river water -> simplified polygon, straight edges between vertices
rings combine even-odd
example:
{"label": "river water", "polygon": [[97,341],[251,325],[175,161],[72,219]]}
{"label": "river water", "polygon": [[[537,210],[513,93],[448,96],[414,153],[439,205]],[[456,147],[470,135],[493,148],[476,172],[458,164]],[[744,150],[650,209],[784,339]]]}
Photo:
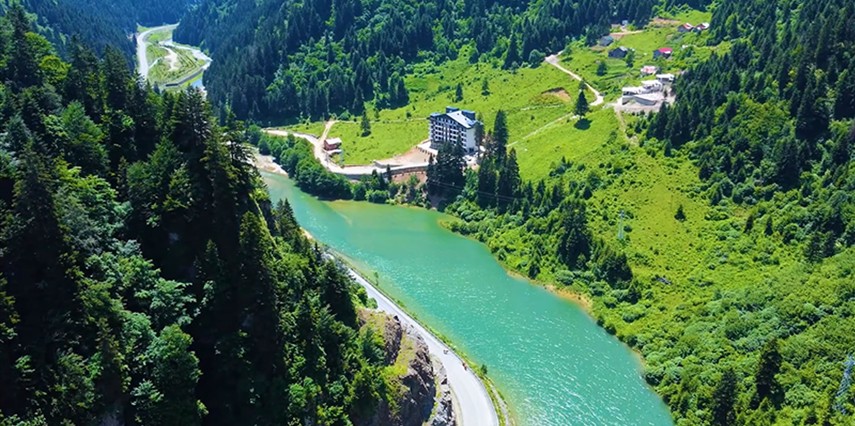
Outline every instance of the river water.
{"label": "river water", "polygon": [[642,381],[640,364],[630,350],[595,324],[579,307],[527,282],[509,276],[494,259],[484,245],[454,234],[440,226],[441,214],[425,210],[348,201],[322,202],[300,191],[285,177],[262,172],[273,200],[288,198],[300,224],[316,238],[353,260],[370,277],[377,272],[382,289],[405,306],[406,310],[451,341],[474,362],[487,364],[489,374],[510,405],[516,424],[525,426],[608,425],[672,425],[665,403]]}

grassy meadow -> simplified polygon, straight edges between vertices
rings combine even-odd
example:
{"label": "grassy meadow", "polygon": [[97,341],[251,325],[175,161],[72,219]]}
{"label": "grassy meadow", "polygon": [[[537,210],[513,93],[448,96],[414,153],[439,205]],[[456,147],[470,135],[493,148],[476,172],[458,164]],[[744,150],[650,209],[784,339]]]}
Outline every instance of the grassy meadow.
{"label": "grassy meadow", "polygon": [[[607,47],[598,46],[592,47],[585,46],[582,42],[574,42],[562,53],[561,64],[577,73],[588,81],[605,95],[608,102],[620,96],[622,86],[639,85],[642,80],[652,77],[641,77],[640,68],[646,65],[654,65],[659,67],[662,73],[676,73],[687,68],[691,65],[707,58],[715,51],[726,49],[729,45],[707,46],[708,33],[681,33],[677,31],[678,22],[688,22],[694,25],[712,20],[710,12],[689,11],[665,20],[655,21],[642,30],[630,31],[624,35],[616,35],[614,43]],[[636,50],[634,62],[630,68],[624,59],[608,58],[608,52],[620,46]],[[653,59],[653,51],[662,47],[671,47],[674,53],[671,59]],[[596,74],[600,62],[606,63],[606,73],[601,76]]]}
{"label": "grassy meadow", "polygon": [[[535,68],[522,68],[512,72],[501,70],[496,64],[469,64],[464,51],[459,59],[439,66],[428,64],[417,65],[405,81],[410,94],[410,104],[400,108],[376,112],[369,108],[372,134],[362,137],[357,119],[350,117],[338,122],[332,128],[328,137],[342,137],[346,164],[364,164],[403,153],[427,138],[427,117],[433,112],[443,112],[446,106],[455,106],[476,111],[489,131],[498,109],[507,111],[511,142],[519,140],[562,117],[570,116],[579,83],[553,67],[543,64]],[[287,127],[292,130],[321,134],[323,123],[301,124]],[[463,87],[463,100],[455,101],[455,90],[458,83]],[[488,93],[482,94],[483,81],[487,81]]]}

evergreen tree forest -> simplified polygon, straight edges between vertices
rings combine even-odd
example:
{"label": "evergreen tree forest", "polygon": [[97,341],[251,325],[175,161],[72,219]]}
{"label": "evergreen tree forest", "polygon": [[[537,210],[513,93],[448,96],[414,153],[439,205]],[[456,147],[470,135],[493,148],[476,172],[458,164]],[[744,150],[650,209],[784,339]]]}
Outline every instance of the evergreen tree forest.
{"label": "evergreen tree forest", "polygon": [[191,89],[176,95],[156,93],[136,79],[119,51],[109,48],[103,57],[77,42],[70,47],[70,62],[59,60],[53,47],[36,33],[23,8],[14,5],[0,21],[0,124],[0,380],[0,424],[145,424],[149,425],[238,424],[358,424],[368,418],[384,390],[373,348],[358,329],[354,301],[362,300],[349,277],[302,234],[286,201],[273,206],[244,146],[248,134],[240,122],[231,118],[220,126],[200,92]]}
{"label": "evergreen tree forest", "polygon": [[304,2],[205,0],[190,11],[175,34],[177,40],[209,49],[217,59],[205,76],[214,105],[230,104],[239,118],[281,122],[302,117],[324,118],[331,113],[362,114],[365,102],[372,102],[376,108],[393,108],[408,104],[408,94],[403,80],[414,61],[440,62],[457,57],[461,47],[468,44],[474,45],[473,62],[495,60],[506,68],[517,68],[532,59],[539,63],[544,57],[531,52],[556,52],[564,48],[570,38],[584,37],[592,43],[609,29],[610,24],[625,19],[640,25],[651,19],[654,0],[548,0],[544,1],[512,0],[472,0],[463,2],[395,0],[312,0]]}
{"label": "evergreen tree forest", "polygon": [[137,30],[137,25],[150,26],[177,23],[192,1],[188,0],[151,0],[141,1],[119,0],[94,0],[86,1],[64,0],[0,0],[0,13],[4,13],[12,4],[19,3],[35,17],[34,26],[35,31],[44,36],[51,42],[61,57],[68,58],[70,46],[74,45],[73,38],[78,37],[85,44],[95,49],[100,55],[108,45],[120,50],[129,58],[133,55],[134,43],[128,36]]}
{"label": "evergreen tree forest", "polygon": [[[678,101],[650,117],[635,121],[641,150],[666,171],[685,160],[696,169],[701,183],[684,191],[711,207],[706,220],[718,227],[714,234],[693,234],[698,246],[713,239],[734,244],[730,253],[720,250],[698,275],[716,278],[677,283],[668,278],[669,270],[640,281],[632,267],[648,262],[643,256],[627,257],[630,212],[611,212],[591,203],[599,192],[630,178],[631,161],[594,171],[561,159],[544,180],[501,186],[502,175],[515,175],[503,118],[496,117],[496,127],[485,138],[487,153],[478,170],[465,172],[465,184],[445,210],[461,219],[450,228],[485,242],[497,259],[529,277],[553,281],[592,297],[598,322],[645,356],[645,377],[670,407],[677,424],[748,425],[796,424],[851,425],[855,408],[846,359],[855,350],[852,271],[855,236],[853,153],[855,146],[855,5],[845,0],[801,0],[757,1],[723,0],[713,10],[711,43],[727,45],[726,53],[716,54],[681,75],[674,86]],[[730,270],[780,269],[761,278],[710,272],[730,262],[744,262]],[[614,131],[606,143],[615,159],[635,158],[626,153],[637,148],[623,145]],[[618,231],[602,241],[590,227],[595,215]],[[680,225],[694,218],[680,203],[665,215]],[[785,269],[780,257],[795,258]],[[633,191],[625,184],[616,191]],[[736,221],[734,211],[747,219]]]}
{"label": "evergreen tree forest", "polygon": [[850,214],[855,205],[851,196],[855,183],[851,170],[855,133],[855,49],[855,5],[845,0],[781,1],[770,3],[723,1],[714,14],[713,34],[716,41],[726,40],[734,44],[727,54],[714,57],[691,70],[677,82],[676,89],[681,101],[672,108],[665,108],[647,123],[648,144],[686,151],[696,163],[708,197],[713,205],[733,203],[753,210],[752,221],[769,221],[773,231],[792,244],[805,243],[805,256],[817,260],[833,255],[839,248],[855,245],[855,218]]}

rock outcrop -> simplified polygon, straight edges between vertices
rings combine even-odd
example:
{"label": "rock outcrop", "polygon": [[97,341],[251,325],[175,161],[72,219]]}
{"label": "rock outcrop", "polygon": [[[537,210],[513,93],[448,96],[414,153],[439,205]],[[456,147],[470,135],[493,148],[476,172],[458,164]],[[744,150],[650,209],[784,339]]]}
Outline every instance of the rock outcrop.
{"label": "rock outcrop", "polygon": [[427,423],[431,426],[453,426],[457,424],[454,416],[452,395],[445,370],[441,363],[434,359],[433,366],[439,389],[433,414]]}
{"label": "rock outcrop", "polygon": [[426,424],[434,426],[449,426],[456,425],[451,394],[444,369],[440,363],[432,360],[426,344],[423,339],[412,327],[402,325],[397,317],[386,316],[380,325],[377,320],[369,321],[376,329],[382,327],[386,368],[399,374],[385,377],[389,388],[384,400],[379,403],[373,417],[363,422],[358,422],[358,426],[422,426]]}

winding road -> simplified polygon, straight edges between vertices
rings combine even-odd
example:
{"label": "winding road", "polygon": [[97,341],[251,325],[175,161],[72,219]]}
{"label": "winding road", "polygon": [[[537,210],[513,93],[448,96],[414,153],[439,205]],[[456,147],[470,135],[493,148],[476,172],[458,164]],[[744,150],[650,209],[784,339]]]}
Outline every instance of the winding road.
{"label": "winding road", "polygon": [[148,79],[148,74],[150,69],[150,65],[147,57],[148,37],[154,32],[162,30],[173,29],[177,28],[177,24],[172,24],[151,28],[141,33],[138,33],[136,37],[136,52],[138,68],[138,72],[144,79]]}
{"label": "winding road", "polygon": [[[150,63],[147,54],[147,49],[150,44],[149,39],[152,33],[165,30],[173,30],[178,27],[178,23],[151,28],[136,35],[136,52],[138,73],[146,80],[152,67],[157,63],[159,59]],[[186,46],[174,43],[171,39],[160,42],[159,46],[168,52],[164,58],[168,63],[171,71],[176,71],[179,67],[179,57],[176,50],[183,50],[191,52],[194,58],[206,62],[189,75],[195,75],[199,70],[203,71],[207,70],[213,59],[200,50],[194,47]]]}
{"label": "winding road", "polygon": [[[559,60],[559,55],[563,52],[559,52],[545,58],[544,61],[549,64],[561,71],[569,75],[578,81],[583,81],[583,78],[577,74],[567,69],[560,65]],[[590,106],[596,106],[600,105],[604,103],[604,99],[601,93],[592,87],[589,83],[585,82],[587,89],[591,91],[595,96],[595,101],[590,104]]]}
{"label": "winding road", "polygon": [[[330,120],[326,124],[323,134],[319,137],[309,134],[288,131],[284,130],[267,129],[263,130],[268,134],[275,136],[286,137],[290,135],[307,140],[313,147],[314,155],[321,165],[331,172],[337,174],[353,179],[357,179],[362,176],[366,176],[370,175],[374,172],[381,174],[386,172],[386,168],[373,165],[361,165],[347,166],[343,167],[330,160],[330,155],[323,149],[323,141],[325,140],[330,129],[335,122],[334,120]],[[416,171],[422,171],[427,168],[428,163],[413,163],[394,166],[389,168],[393,174],[405,173]]]}
{"label": "winding road", "polygon": [[424,339],[432,356],[439,360],[445,368],[452,393],[460,408],[455,414],[458,420],[458,424],[465,426],[498,426],[499,422],[495,407],[485,386],[470,368],[465,368],[463,360],[456,355],[451,349],[423,327],[370,283],[351,269],[348,269],[353,279],[366,289],[368,296],[376,300],[379,310],[398,317],[402,323],[411,325]]}

